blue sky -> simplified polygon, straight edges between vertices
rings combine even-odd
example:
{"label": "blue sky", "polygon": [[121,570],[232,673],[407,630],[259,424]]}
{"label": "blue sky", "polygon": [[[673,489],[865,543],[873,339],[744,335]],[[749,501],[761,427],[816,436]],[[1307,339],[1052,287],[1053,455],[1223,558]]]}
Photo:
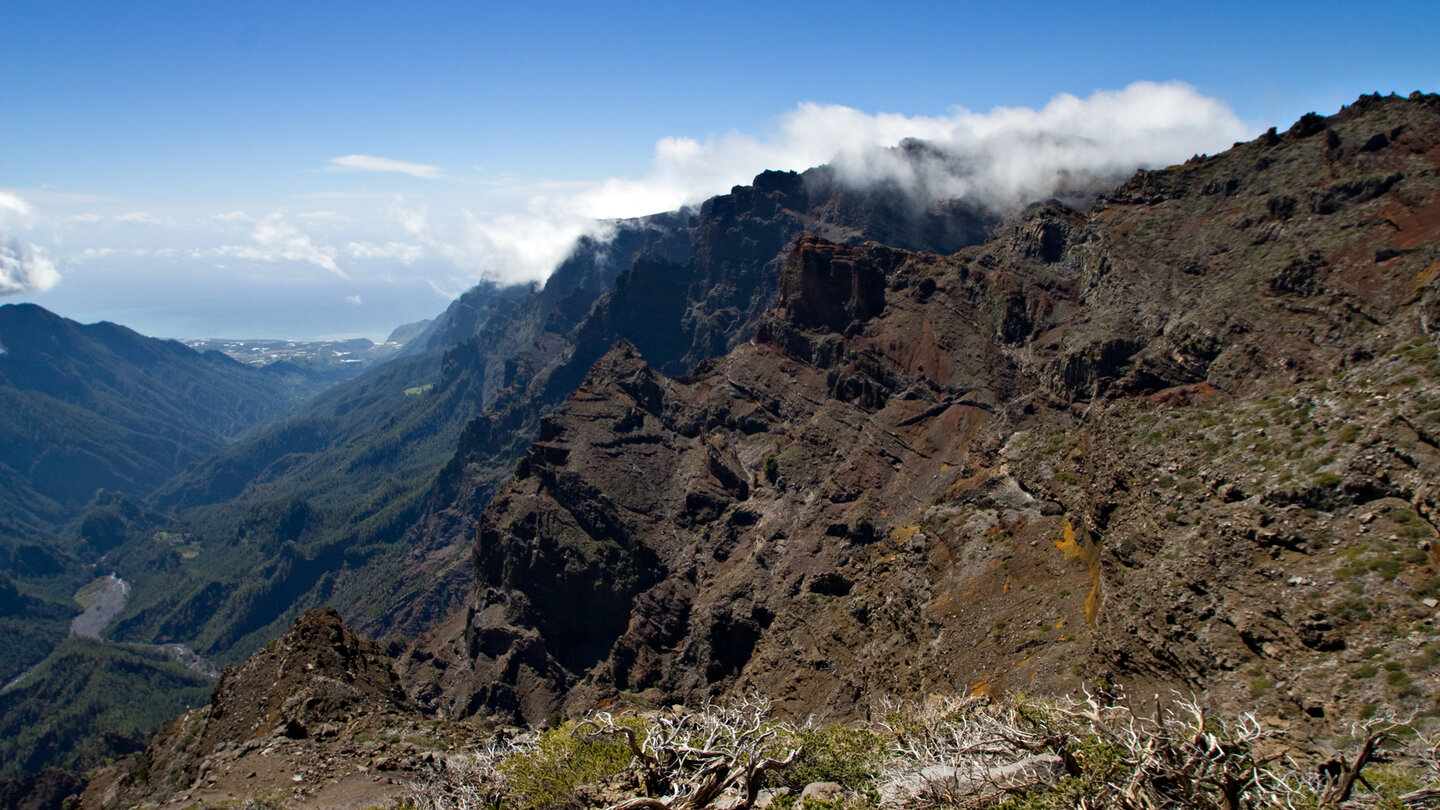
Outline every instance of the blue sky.
{"label": "blue sky", "polygon": [[[382,335],[397,324],[437,314],[453,295],[484,275],[535,278],[591,216],[617,216],[720,192],[761,168],[802,168],[852,144],[804,128],[860,129],[883,141],[913,123],[917,133],[948,133],[964,110],[981,117],[999,107],[1041,110],[1063,93],[1085,100],[1141,82],[1184,82],[1186,107],[1217,105],[1193,140],[1156,134],[1181,149],[1287,125],[1308,110],[1331,113],[1363,92],[1440,91],[1440,5],[1434,2],[1154,4],[996,3],[563,3],[51,2],[8,0],[0,12],[0,236],[13,255],[38,267],[0,301],[30,300],[80,321],[111,319],[163,337],[310,337],[332,334]],[[1150,108],[1156,101],[1137,90],[1126,103]],[[1095,103],[1084,114],[1103,115],[1114,106]],[[967,133],[993,119],[972,119]]]}

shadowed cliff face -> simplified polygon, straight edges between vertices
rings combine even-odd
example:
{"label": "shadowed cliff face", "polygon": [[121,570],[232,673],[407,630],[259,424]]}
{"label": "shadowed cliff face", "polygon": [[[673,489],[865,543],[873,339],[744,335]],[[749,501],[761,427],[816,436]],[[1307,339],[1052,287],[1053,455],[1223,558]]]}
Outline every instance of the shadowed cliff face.
{"label": "shadowed cliff face", "polygon": [[1065,690],[1099,679],[1204,690],[1212,703],[1261,708],[1326,734],[1370,700],[1424,705],[1435,680],[1420,662],[1404,691],[1387,682],[1345,687],[1363,649],[1382,649],[1429,618],[1420,598],[1435,588],[1436,433],[1440,396],[1435,330],[1440,132],[1436,98],[1372,99],[1212,157],[1136,177],[1082,215],[1056,204],[1035,206],[1003,224],[987,242],[947,257],[802,238],[789,253],[755,337],[679,379],[659,374],[644,346],[623,342],[595,363],[482,515],[473,546],[477,586],[468,612],[418,644],[409,663],[416,695],[455,714],[494,712],[531,720],[613,696],[688,700],[758,688],[798,714],[857,715],[881,695],[934,691]]}
{"label": "shadowed cliff face", "polygon": [[[906,248],[950,252],[982,241],[999,218],[996,213],[953,202],[938,205],[907,200],[894,189],[857,190],[840,184],[827,169],[803,173],[768,172],[695,210],[626,223],[609,245],[588,244],[560,269],[543,290],[507,310],[492,302],[485,319],[474,319],[460,301],[434,334],[453,334],[476,323],[475,363],[486,371],[486,407],[463,431],[452,459],[441,472],[422,515],[407,539],[409,550],[395,588],[394,609],[364,625],[368,631],[419,633],[459,606],[472,581],[466,549],[474,535],[477,516],[540,430],[540,419],[579,386],[595,362],[619,340],[628,341],[665,374],[677,375],[750,339],[775,298],[789,247],[802,232],[820,233],[833,240],[893,239]],[[562,298],[551,287],[573,290]]]}

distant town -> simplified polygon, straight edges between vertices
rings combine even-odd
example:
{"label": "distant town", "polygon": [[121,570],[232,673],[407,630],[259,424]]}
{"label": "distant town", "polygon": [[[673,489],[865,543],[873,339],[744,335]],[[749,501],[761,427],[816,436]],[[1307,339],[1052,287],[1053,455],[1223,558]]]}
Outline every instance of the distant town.
{"label": "distant town", "polygon": [[227,339],[190,339],[180,341],[198,351],[219,351],[240,362],[262,367],[282,360],[306,366],[354,364],[358,366],[373,364],[398,352],[403,344],[393,341],[377,344],[365,337],[341,341],[306,341]]}

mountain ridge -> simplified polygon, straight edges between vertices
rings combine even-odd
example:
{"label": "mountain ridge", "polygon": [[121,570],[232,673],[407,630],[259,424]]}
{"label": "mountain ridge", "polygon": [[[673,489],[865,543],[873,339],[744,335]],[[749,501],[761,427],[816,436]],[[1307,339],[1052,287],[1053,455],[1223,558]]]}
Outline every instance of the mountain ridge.
{"label": "mountain ridge", "polygon": [[[1265,702],[1318,732],[1360,709],[1339,687],[1386,622],[1422,622],[1421,598],[1435,582],[1436,454],[1423,424],[1438,417],[1433,358],[1440,110],[1436,97],[1362,99],[1352,108],[1169,170],[1142,171],[1082,215],[1059,205],[1032,206],[982,245],[942,257],[804,238],[795,245],[757,339],[681,378],[667,378],[625,342],[603,357],[564,407],[547,418],[515,477],[485,508],[474,544],[478,590],[464,622],[422,640],[408,661],[421,694],[451,716],[477,711],[530,722],[613,698],[696,703],[756,689],[800,715],[860,712],[871,691],[1075,690],[1082,678],[1211,691],[1217,705],[1245,705],[1255,682],[1287,682],[1290,657],[1333,674]],[[1407,689],[1379,696],[1412,707],[1433,695],[1434,675],[1419,662]],[[1284,421],[1282,437],[1235,446],[1237,424]],[[1371,409],[1363,392],[1373,378],[1411,389],[1408,397]],[[1346,581],[1352,595],[1289,585],[1279,607],[1266,593],[1288,577],[1295,582]],[[1394,534],[1376,544],[1357,531],[1380,515]],[[1181,615],[1158,582],[1189,583]],[[1230,577],[1218,594],[1207,570]]]}
{"label": "mountain ridge", "polygon": [[[409,495],[407,548],[389,563],[450,591],[390,590],[389,627],[431,628],[400,660],[412,701],[446,717],[542,722],[616,699],[622,706],[705,701],[758,689],[790,713],[853,717],[868,711],[879,689],[901,694],[1071,690],[1086,682],[1200,690],[1221,710],[1254,705],[1309,736],[1330,733],[1375,703],[1428,712],[1437,690],[1424,600],[1437,596],[1434,422],[1440,409],[1434,341],[1440,98],[1418,94],[1410,99],[1365,97],[1333,117],[1311,116],[1221,154],[1135,175],[1083,211],[1044,201],[985,228],[987,240],[945,256],[866,242],[827,205],[814,207],[802,175],[765,174],[686,220],[678,255],[637,255],[587,307],[558,307],[554,331],[531,325],[502,366],[474,339],[454,347],[444,362],[468,372],[487,409],[457,432],[450,461]],[[277,501],[245,523],[294,585],[346,567],[316,555],[356,544],[307,544],[315,504]],[[463,608],[437,625],[466,579],[467,542],[477,585]],[[505,319],[514,309],[476,307],[477,320]],[[1402,675],[1369,681],[1373,660]]]}

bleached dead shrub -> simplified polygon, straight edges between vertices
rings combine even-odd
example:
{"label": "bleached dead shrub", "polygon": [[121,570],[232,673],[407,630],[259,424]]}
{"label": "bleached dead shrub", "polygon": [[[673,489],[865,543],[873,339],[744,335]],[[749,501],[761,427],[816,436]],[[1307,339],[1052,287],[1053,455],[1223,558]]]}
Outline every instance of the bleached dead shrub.
{"label": "bleached dead shrub", "polygon": [[[886,805],[898,807],[1009,808],[1016,810],[1055,808],[1150,810],[1169,808],[1220,810],[1405,806],[1395,792],[1357,795],[1364,768],[1374,761],[1380,743],[1404,725],[1390,718],[1376,718],[1354,728],[1351,749],[1314,768],[1282,756],[1281,730],[1264,726],[1249,712],[1227,721],[1209,716],[1195,700],[1178,699],[1145,715],[1119,700],[1107,701],[1088,695],[1044,704],[1022,698],[997,705],[987,699],[945,699],[887,714],[887,726],[894,735],[894,755],[880,788]],[[1413,801],[1429,800],[1424,787],[1407,795]],[[1438,787],[1439,763],[1429,784]]]}
{"label": "bleached dead shrub", "polygon": [[882,805],[900,807],[987,807],[1011,796],[1048,788],[1059,780],[1059,760],[1052,751],[1063,739],[1063,734],[1028,716],[1017,703],[1001,703],[978,697],[943,697],[916,704],[885,704],[881,725],[891,737],[891,755],[878,781]]}
{"label": "bleached dead shrub", "polygon": [[445,757],[428,768],[423,781],[412,783],[400,806],[406,810],[494,810],[510,806],[508,799],[512,789],[500,765],[508,757],[533,748],[537,741],[532,734],[518,739],[493,743],[475,752]]}
{"label": "bleached dead shrub", "polygon": [[761,698],[749,698],[728,706],[713,705],[700,712],[679,711],[651,717],[642,732],[604,712],[594,714],[575,729],[592,737],[618,737],[625,740],[648,794],[616,804],[612,810],[703,810],[732,788],[739,794],[739,802],[731,806],[737,810],[752,807],[769,771],[789,766],[798,754],[798,749],[785,747],[795,734],[791,727],[769,721],[769,701]]}
{"label": "bleached dead shrub", "polygon": [[437,764],[402,806],[430,810],[520,809],[607,807],[611,810],[742,810],[753,806],[769,774],[799,762],[788,787],[796,791],[807,781],[842,783],[847,793],[821,801],[782,797],[776,805],[822,807],[954,808],[958,810],[1167,810],[1175,807],[1214,810],[1440,807],[1440,736],[1413,737],[1407,723],[1387,715],[1357,723],[1332,755],[1298,761],[1279,729],[1264,726],[1251,713],[1227,720],[1209,716],[1195,700],[1178,699],[1142,712],[1122,699],[1085,696],[1046,702],[1028,699],[946,698],[884,707],[884,720],[866,729],[800,729],[768,719],[768,702],[756,698],[730,705],[622,717],[599,711],[585,720]]}

